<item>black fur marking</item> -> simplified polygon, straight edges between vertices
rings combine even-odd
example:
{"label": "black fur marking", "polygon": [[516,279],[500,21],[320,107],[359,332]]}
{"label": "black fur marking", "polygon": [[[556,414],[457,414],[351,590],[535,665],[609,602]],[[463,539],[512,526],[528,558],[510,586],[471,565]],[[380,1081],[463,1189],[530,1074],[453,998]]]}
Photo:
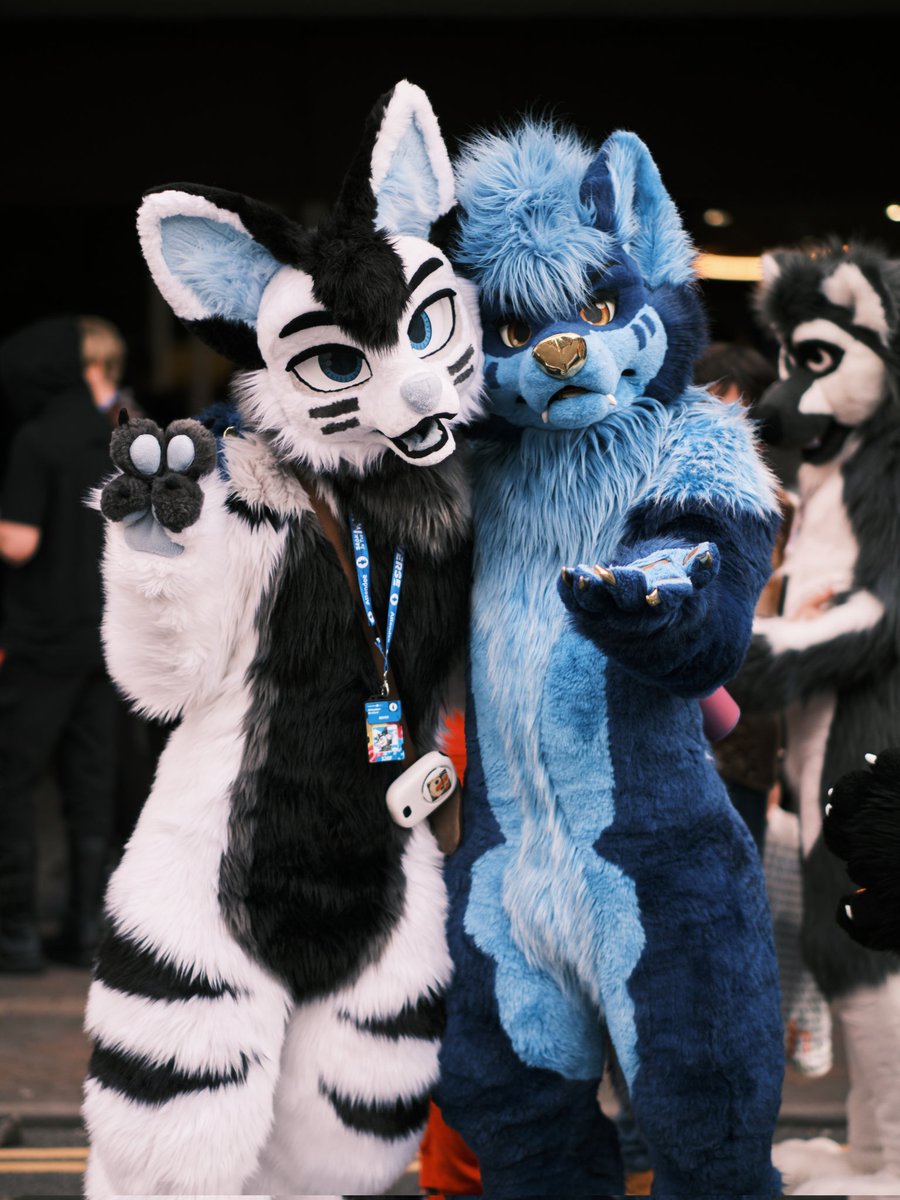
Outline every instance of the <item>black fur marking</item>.
{"label": "black fur marking", "polygon": [[471,358],[474,353],[474,345],[470,345],[465,351],[459,359],[448,367],[448,371],[452,376],[462,369]]}
{"label": "black fur marking", "polygon": [[457,386],[469,378],[474,372],[474,365],[460,374],[454,381]]}
{"label": "black fur marking", "polygon": [[[363,705],[381,683],[357,614],[357,604],[333,550],[311,513],[301,519],[290,518],[282,560],[256,615],[260,646],[247,675],[253,699],[245,722],[246,743],[241,769],[232,789],[228,848],[220,869],[220,902],[230,929],[251,955],[284,980],[298,1000],[328,994],[351,981],[378,956],[404,910],[405,888],[401,859],[409,834],[388,818],[384,790],[403,769],[403,764],[368,764]],[[407,552],[403,605],[391,652],[408,733],[418,748],[428,746],[436,726],[443,685],[465,649],[470,562],[468,532],[459,514],[461,467],[451,462],[423,472],[393,457],[362,480],[337,474],[331,478],[341,513],[355,511],[365,526],[372,561],[374,611],[386,612],[394,545],[401,540]],[[353,556],[345,514],[339,518],[348,554]]]}
{"label": "black fur marking", "polygon": [[359,1030],[396,1040],[402,1037],[409,1037],[430,1040],[438,1039],[443,1035],[446,1025],[446,1008],[444,998],[429,995],[421,997],[415,1004],[407,1004],[399,1013],[387,1018],[370,1018],[359,1022],[347,1014],[342,1014],[343,1019],[351,1023]]}
{"label": "black fur marking", "polygon": [[177,1068],[173,1058],[164,1064],[155,1063],[142,1056],[117,1049],[111,1049],[98,1044],[94,1048],[88,1068],[88,1076],[98,1081],[103,1087],[113,1090],[135,1102],[154,1106],[163,1104],[183,1094],[206,1090],[212,1090],[246,1081],[250,1063],[248,1056],[242,1053],[240,1067],[235,1066],[224,1073],[201,1072],[189,1073]]}
{"label": "black fur marking", "polygon": [[427,1094],[409,1101],[399,1100],[394,1103],[370,1104],[346,1100],[320,1079],[320,1091],[329,1101],[338,1117],[345,1126],[358,1132],[373,1135],[387,1141],[404,1139],[424,1126],[428,1116],[429,1098]]}
{"label": "black fur marking", "polygon": [[331,423],[322,427],[321,432],[325,435],[329,435],[359,426],[359,422],[357,418],[351,418],[347,421]]}
{"label": "black fur marking", "polygon": [[299,315],[287,323],[280,331],[279,338],[284,338],[304,329],[321,326],[333,326],[336,322],[332,313],[326,312],[311,312]]}
{"label": "black fur marking", "polygon": [[225,501],[225,505],[228,511],[239,517],[253,528],[257,528],[264,523],[268,523],[276,531],[282,528],[285,519],[275,511],[265,506],[250,506],[235,493],[230,493]]}
{"label": "black fur marking", "polygon": [[358,397],[350,397],[324,405],[309,410],[309,416],[313,418],[322,418],[338,416],[347,413],[357,411],[359,407]]}
{"label": "black fur marking", "polygon": [[418,286],[427,276],[440,269],[444,264],[440,258],[433,257],[428,259],[415,270],[408,283],[408,292],[410,296],[414,293]]}
{"label": "black fur marking", "polygon": [[216,999],[227,995],[235,998],[239,993],[227,983],[214,983],[203,974],[191,974],[183,968],[161,958],[148,948],[141,946],[120,932],[110,923],[101,939],[95,965],[95,977],[110,989],[151,999],[173,1001],[199,998]]}

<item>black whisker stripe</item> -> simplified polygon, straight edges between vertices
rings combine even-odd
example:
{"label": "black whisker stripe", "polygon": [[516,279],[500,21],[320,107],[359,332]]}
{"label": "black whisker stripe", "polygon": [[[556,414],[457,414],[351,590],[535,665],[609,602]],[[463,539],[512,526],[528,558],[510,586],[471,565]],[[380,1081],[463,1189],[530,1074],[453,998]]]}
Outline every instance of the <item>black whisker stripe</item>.
{"label": "black whisker stripe", "polygon": [[228,510],[242,519],[252,527],[257,528],[265,522],[277,531],[284,525],[284,518],[273,510],[265,506],[250,506],[233,492],[226,499],[225,505]]}
{"label": "black whisker stripe", "polygon": [[342,1019],[352,1024],[361,1031],[383,1036],[395,1040],[404,1037],[410,1037],[431,1040],[441,1037],[446,1027],[446,1009],[444,998],[426,995],[413,1004],[407,1004],[395,1015],[385,1018],[370,1017],[360,1021],[345,1013],[341,1013]]}
{"label": "black whisker stripe", "polygon": [[246,1082],[250,1061],[246,1054],[240,1055],[240,1066],[233,1066],[222,1074],[208,1071],[186,1072],[177,1068],[173,1058],[164,1064],[155,1063],[139,1055],[95,1045],[88,1068],[88,1077],[135,1102],[147,1105],[159,1105],[186,1093],[215,1089]]}
{"label": "black whisker stripe", "polygon": [[422,280],[435,271],[441,268],[444,264],[439,258],[432,257],[419,266],[413,274],[408,283],[408,291],[411,296]]}
{"label": "black whisker stripe", "polygon": [[310,409],[309,413],[310,417],[317,418],[333,417],[346,413],[357,411],[359,407],[358,397],[349,397],[335,402]]}
{"label": "black whisker stripe", "polygon": [[452,375],[461,370],[470,359],[474,353],[474,345],[470,345],[459,359],[448,367],[448,372]]}
{"label": "black whisker stripe", "polygon": [[326,435],[335,433],[358,426],[359,422],[357,418],[352,418],[343,422],[335,422],[322,427],[321,432]]}
{"label": "black whisker stripe", "polygon": [[342,1123],[349,1128],[361,1133],[371,1134],[389,1141],[404,1139],[425,1126],[429,1110],[429,1097],[428,1093],[408,1101],[364,1103],[360,1101],[349,1101],[341,1096],[320,1079],[320,1092],[328,1099]]}
{"label": "black whisker stripe", "polygon": [[464,371],[453,380],[455,386],[457,386],[470,377],[474,372],[474,366],[471,366]]}
{"label": "black whisker stripe", "polygon": [[118,931],[111,924],[101,937],[94,970],[96,978],[114,990],[147,998],[173,1001],[197,998],[217,999],[227,995],[235,998],[239,993],[235,988],[225,982],[214,982],[202,973],[193,974],[156,954],[153,950],[142,946]]}

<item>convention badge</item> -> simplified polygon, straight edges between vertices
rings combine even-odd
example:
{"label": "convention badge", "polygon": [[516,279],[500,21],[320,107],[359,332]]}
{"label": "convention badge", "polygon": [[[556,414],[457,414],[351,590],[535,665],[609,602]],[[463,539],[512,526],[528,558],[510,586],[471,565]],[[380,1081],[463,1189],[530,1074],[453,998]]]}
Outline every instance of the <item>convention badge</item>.
{"label": "convention badge", "polygon": [[365,704],[368,759],[370,763],[399,762],[405,758],[401,702],[396,699],[372,699]]}

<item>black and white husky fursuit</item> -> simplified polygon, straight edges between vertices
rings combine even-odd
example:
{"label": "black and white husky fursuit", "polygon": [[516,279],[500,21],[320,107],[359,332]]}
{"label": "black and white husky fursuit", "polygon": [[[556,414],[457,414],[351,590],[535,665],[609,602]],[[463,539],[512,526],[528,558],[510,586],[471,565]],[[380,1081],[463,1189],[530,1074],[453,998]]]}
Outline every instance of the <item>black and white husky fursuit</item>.
{"label": "black and white husky fursuit", "polygon": [[437,1070],[443,995],[449,974],[440,854],[427,823],[405,830],[389,819],[384,791],[404,766],[368,762],[364,705],[381,683],[340,561],[309,504],[311,483],[333,512],[352,558],[348,513],[361,520],[368,538],[376,616],[387,612],[394,547],[405,547],[406,565],[391,658],[409,734],[420,752],[435,747],[442,693],[464,653],[469,572],[468,503],[454,449],[453,426],[475,413],[481,380],[480,331],[473,291],[428,238],[455,201],[450,160],[426,96],[404,80],[378,102],[331,217],[313,231],[246,197],[189,184],[149,191],[137,217],[143,252],[159,290],[188,327],[240,366],[231,435],[218,439],[198,422],[129,422],[113,435],[114,475],[99,495],[106,521],[104,638],[109,670],[141,712],[179,719],[137,827],[107,891],[108,933],[99,951],[85,1019],[94,1046],[83,1100],[90,1147],[86,1194],[310,1194],[382,1191],[403,1171],[419,1143]]}
{"label": "black and white husky fursuit", "polygon": [[[780,344],[780,378],[764,395],[757,411],[766,441],[803,450],[798,477],[799,508],[781,570],[784,580],[782,615],[756,619],[751,649],[732,690],[746,709],[784,710],[786,718],[785,779],[800,815],[804,882],[804,952],[810,967],[841,1019],[850,1062],[849,1167],[864,1171],[888,1170],[900,1181],[900,1073],[900,959],[866,948],[840,930],[834,913],[853,888],[843,860],[830,852],[823,837],[823,818],[832,784],[864,763],[864,755],[897,744],[900,727],[900,264],[872,245],[830,242],[804,249],[781,250],[765,255],[757,311]],[[877,1048],[865,1036],[877,1026],[881,1031]],[[779,1161],[790,1179],[791,1166]]]}

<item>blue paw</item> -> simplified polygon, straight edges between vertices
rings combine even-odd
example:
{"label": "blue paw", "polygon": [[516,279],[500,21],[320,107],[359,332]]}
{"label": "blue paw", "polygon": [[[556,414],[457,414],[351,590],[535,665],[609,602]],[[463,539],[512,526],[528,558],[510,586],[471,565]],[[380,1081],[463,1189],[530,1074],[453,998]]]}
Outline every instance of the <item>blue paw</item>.
{"label": "blue paw", "polygon": [[626,613],[668,612],[681,606],[686,598],[708,586],[718,575],[720,560],[718,549],[713,543],[704,542],[691,547],[668,547],[629,563],[613,566],[579,564],[576,568],[563,567],[559,584],[560,595],[569,610],[575,612],[598,613],[613,608]]}

